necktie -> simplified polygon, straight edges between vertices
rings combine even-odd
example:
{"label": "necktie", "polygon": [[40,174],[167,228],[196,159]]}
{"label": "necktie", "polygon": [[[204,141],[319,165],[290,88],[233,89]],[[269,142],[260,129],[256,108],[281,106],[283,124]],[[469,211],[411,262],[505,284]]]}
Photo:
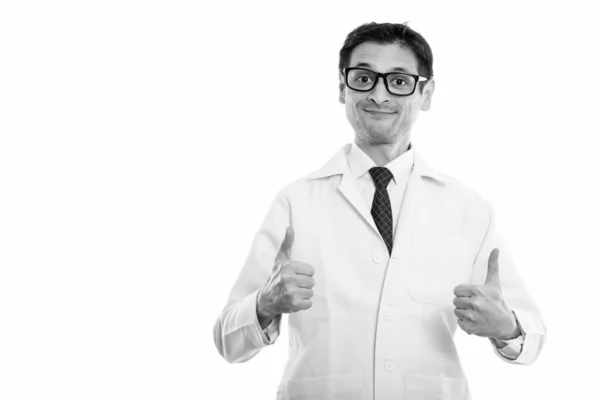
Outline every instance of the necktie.
{"label": "necktie", "polygon": [[372,167],[369,171],[373,179],[376,188],[371,210],[371,214],[378,229],[388,249],[389,254],[391,254],[393,243],[393,225],[391,205],[388,192],[387,191],[387,186],[392,178],[392,174],[386,167]]}

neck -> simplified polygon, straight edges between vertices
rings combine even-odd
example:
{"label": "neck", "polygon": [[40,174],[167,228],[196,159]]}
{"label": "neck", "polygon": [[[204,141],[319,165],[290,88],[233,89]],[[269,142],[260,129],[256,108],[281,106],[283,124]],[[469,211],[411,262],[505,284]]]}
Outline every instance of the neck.
{"label": "neck", "polygon": [[355,140],[357,145],[374,161],[377,166],[383,166],[401,155],[407,151],[410,139],[408,136],[406,139],[390,144],[373,144],[356,138]]}

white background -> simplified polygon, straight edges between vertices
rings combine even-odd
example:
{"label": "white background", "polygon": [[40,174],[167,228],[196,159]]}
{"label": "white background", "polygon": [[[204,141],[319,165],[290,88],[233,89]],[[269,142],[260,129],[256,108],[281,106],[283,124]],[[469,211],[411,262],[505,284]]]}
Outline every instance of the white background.
{"label": "white background", "polygon": [[218,355],[211,332],[272,199],[280,188],[322,164],[354,137],[338,99],[337,56],[347,33],[364,22],[405,22],[424,35],[432,47],[437,84],[431,111],[422,114],[413,131],[413,143],[430,165],[461,180],[493,203],[508,245],[534,299],[541,308],[549,334],[540,358],[531,366],[509,365],[495,356],[487,340],[458,331],[456,339],[475,399],[588,398],[597,392],[599,196],[598,191],[598,28],[589,2],[407,2],[403,1],[283,2],[121,1],[4,1],[0,7],[0,399],[273,399],[287,356],[287,326],[276,343],[245,364],[230,365]]}

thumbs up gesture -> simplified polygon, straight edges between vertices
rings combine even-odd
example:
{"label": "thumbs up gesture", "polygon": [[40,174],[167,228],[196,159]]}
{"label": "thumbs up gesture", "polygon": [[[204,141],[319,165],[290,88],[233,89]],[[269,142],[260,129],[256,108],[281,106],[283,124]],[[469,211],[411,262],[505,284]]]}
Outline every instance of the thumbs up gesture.
{"label": "thumbs up gesture", "polygon": [[454,313],[458,318],[458,324],[460,328],[469,334],[473,334],[484,337],[507,340],[517,337],[520,333],[514,314],[509,310],[504,301],[500,282],[498,257],[500,249],[494,248],[491,253],[488,260],[488,272],[484,285],[461,284],[454,288],[455,297],[453,303],[456,307]]}
{"label": "thumbs up gesture", "polygon": [[294,232],[292,227],[288,227],[283,241],[275,258],[271,274],[264,287],[259,290],[258,297],[257,315],[261,326],[267,326],[271,319],[282,313],[291,313],[307,309],[312,306],[313,287],[315,283],[313,276],[315,271],[313,266],[303,262],[290,260],[291,251],[294,240]]}

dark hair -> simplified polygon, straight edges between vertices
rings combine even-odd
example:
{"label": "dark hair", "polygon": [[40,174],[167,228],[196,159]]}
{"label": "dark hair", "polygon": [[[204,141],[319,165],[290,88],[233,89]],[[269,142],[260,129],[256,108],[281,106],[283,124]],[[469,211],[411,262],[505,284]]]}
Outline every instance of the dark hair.
{"label": "dark hair", "polygon": [[429,77],[433,77],[433,57],[431,49],[428,43],[419,33],[408,27],[407,23],[400,24],[394,23],[378,23],[372,22],[361,25],[348,34],[342,48],[339,53],[339,72],[343,74],[343,69],[348,66],[353,49],[360,44],[369,41],[375,42],[381,44],[387,44],[398,43],[409,47],[415,55],[418,65],[418,72],[420,76]]}

